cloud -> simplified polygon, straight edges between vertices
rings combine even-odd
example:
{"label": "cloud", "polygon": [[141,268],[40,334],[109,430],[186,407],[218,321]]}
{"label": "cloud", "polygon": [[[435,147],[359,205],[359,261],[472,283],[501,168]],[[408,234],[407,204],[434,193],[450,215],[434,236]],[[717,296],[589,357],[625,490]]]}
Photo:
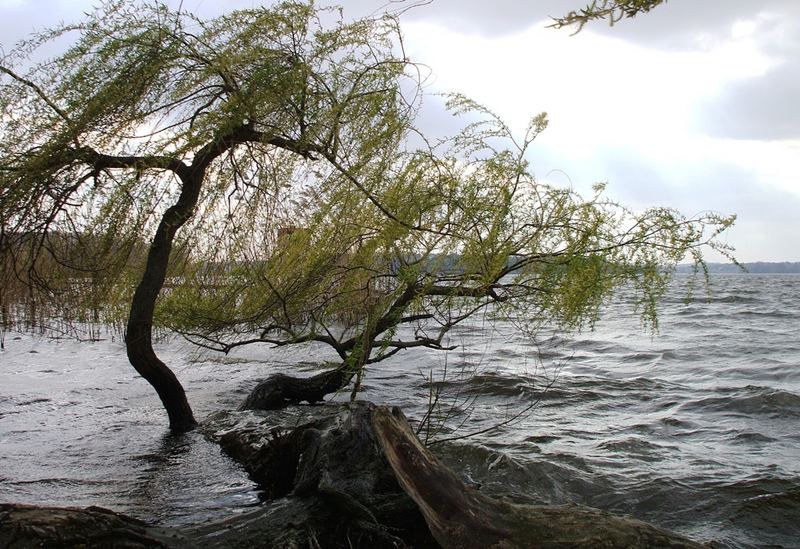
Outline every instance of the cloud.
{"label": "cloud", "polygon": [[[708,151],[702,150],[693,158],[685,156],[660,161],[642,157],[634,150],[616,148],[612,150],[601,149],[578,164],[583,174],[595,174],[608,182],[607,193],[613,198],[638,210],[657,205],[673,207],[690,216],[711,210],[724,215],[737,214],[736,224],[725,234],[725,239],[737,248],[737,258],[743,261],[800,261],[800,249],[796,244],[800,239],[800,226],[797,222],[797,213],[800,209],[800,189],[781,188],[773,185],[762,171],[724,156],[705,156]],[[576,180],[582,176],[575,173]]]}
{"label": "cloud", "polygon": [[[429,64],[434,75],[427,83],[427,92],[459,91],[481,101],[520,131],[530,116],[544,110],[550,114],[551,127],[538,138],[530,157],[538,177],[586,192],[594,181],[608,180],[611,195],[637,208],[666,203],[690,214],[706,208],[741,215],[731,237],[745,261],[798,259],[796,211],[800,211],[800,110],[796,106],[800,83],[800,0],[705,0],[698,2],[671,0],[649,13],[610,28],[603,21],[591,24],[575,37],[567,30],[546,29],[549,18],[586,5],[586,0],[487,1],[483,0],[341,0],[346,18],[375,14],[387,9],[405,13],[400,17],[411,59]],[[43,0],[19,2],[0,0],[0,35],[6,48],[30,29],[77,19],[94,4],[93,0]],[[426,98],[419,124],[424,133],[435,136],[454,133],[462,122],[443,111],[440,98]],[[275,3],[261,0],[183,0],[183,7],[207,18],[225,11]],[[338,0],[317,0],[334,5]],[[181,0],[168,0],[174,8]]]}
{"label": "cloud", "polygon": [[703,105],[698,111],[698,125],[710,135],[717,137],[740,139],[775,140],[800,139],[800,111],[797,107],[797,102],[800,95],[800,62],[783,65],[760,78],[733,85],[720,97]]}
{"label": "cloud", "polygon": [[[700,2],[669,0],[652,11],[633,19],[621,21],[612,28],[604,21],[593,22],[584,29],[595,33],[658,49],[686,49],[695,50],[699,47],[712,47],[717,39],[726,37],[731,27],[738,21],[751,18],[760,13],[774,13],[785,19],[796,19],[800,6],[796,0],[707,0]],[[516,33],[532,27],[542,28],[550,23],[553,18],[584,7],[590,0],[538,0],[534,1],[496,0],[489,2],[482,0],[347,0],[343,2],[346,17],[358,17],[388,11],[403,12],[403,21],[425,21],[438,24],[458,32],[492,37]],[[554,33],[570,35],[570,29],[550,30]],[[336,5],[338,0],[323,0],[323,4]]]}
{"label": "cloud", "polygon": [[740,21],[738,25],[754,39],[762,52],[772,60],[775,65],[759,77],[733,82],[717,96],[701,105],[697,113],[698,125],[711,135],[725,138],[771,140],[800,139],[800,111],[797,107],[797,99],[800,95],[800,4],[797,5],[795,17],[788,18],[772,13],[763,14],[753,19]]}
{"label": "cloud", "polygon": [[542,0],[530,1],[508,0],[495,0],[491,2],[479,0],[348,0],[343,2],[335,0],[323,0],[323,4],[329,5],[344,4],[346,17],[358,17],[388,11],[402,13],[402,21],[426,21],[440,24],[463,33],[474,33],[486,36],[494,36],[517,32],[538,23],[549,21],[549,16],[562,14],[565,3],[561,0]]}
{"label": "cloud", "polygon": [[[669,50],[689,50],[708,49],[729,38],[730,30],[738,23],[756,18],[761,14],[774,15],[776,19],[787,21],[797,20],[800,9],[800,4],[795,0],[760,0],[756,2],[749,0],[705,0],[701,2],[680,0],[668,0],[650,12],[631,19],[624,19],[612,27],[603,21],[597,21],[585,26],[586,30],[656,49]],[[561,10],[568,10],[588,4],[585,1],[572,0],[568,3],[560,2]],[[569,32],[567,28],[559,32]]]}

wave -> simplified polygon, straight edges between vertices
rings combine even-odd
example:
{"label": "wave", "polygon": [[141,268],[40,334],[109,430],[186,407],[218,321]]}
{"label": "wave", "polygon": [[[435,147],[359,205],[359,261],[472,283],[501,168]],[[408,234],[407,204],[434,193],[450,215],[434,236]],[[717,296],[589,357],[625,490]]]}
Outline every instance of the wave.
{"label": "wave", "polygon": [[724,395],[699,399],[688,402],[681,406],[683,410],[710,412],[725,412],[746,415],[756,415],[765,414],[771,417],[789,417],[800,416],[800,395],[788,391],[766,387],[748,385],[740,388],[725,388],[717,390]]}
{"label": "wave", "polygon": [[627,437],[627,438],[612,440],[600,443],[597,447],[605,453],[609,453],[613,456],[617,456],[622,464],[628,466],[627,460],[632,459],[649,462],[657,462],[666,459],[666,450],[675,450],[676,446],[667,446],[646,440],[640,437]]}
{"label": "wave", "polygon": [[701,305],[716,304],[757,304],[766,302],[762,295],[758,292],[746,292],[742,294],[735,294],[721,295],[712,293],[712,296],[700,295],[696,295],[689,298],[677,296],[664,298],[661,302],[665,305],[682,305],[697,304]]}

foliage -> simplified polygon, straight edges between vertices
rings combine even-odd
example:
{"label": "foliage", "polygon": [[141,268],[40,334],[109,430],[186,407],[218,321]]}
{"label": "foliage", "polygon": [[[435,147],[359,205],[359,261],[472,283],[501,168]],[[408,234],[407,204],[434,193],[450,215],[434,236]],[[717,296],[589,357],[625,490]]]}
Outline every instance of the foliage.
{"label": "foliage", "polygon": [[[416,67],[405,58],[397,19],[387,16],[348,23],[313,5],[288,1],[273,8],[242,9],[206,22],[157,2],[134,6],[115,0],[80,23],[44,33],[2,61],[0,168],[0,244],[4,279],[69,298],[87,277],[104,282],[92,288],[92,298],[114,312],[133,292],[131,280],[139,280],[130,317],[178,330],[196,343],[225,352],[253,342],[280,346],[313,341],[331,346],[354,375],[366,366],[412,348],[449,349],[449,331],[477,313],[506,318],[533,335],[543,322],[572,330],[593,324],[605,302],[624,284],[635,287],[643,321],[656,326],[658,299],[676,263],[688,255],[701,265],[704,246],[731,252],[715,238],[734,221],[711,213],[689,219],[666,207],[636,213],[606,198],[601,184],[590,198],[536,181],[525,158],[536,137],[548,126],[545,114],[535,115],[521,139],[489,110],[460,95],[449,96],[448,109],[471,120],[456,135],[436,143],[427,142],[413,127],[421,92]],[[33,65],[23,76],[17,68],[42,43],[72,32],[79,37],[62,56]],[[611,14],[650,9],[641,2],[602,3]]]}
{"label": "foliage", "polygon": [[554,18],[554,22],[551,26],[557,28],[576,25],[575,33],[579,33],[588,22],[606,18],[611,26],[625,18],[632,18],[642,13],[646,13],[667,0],[592,0],[591,3],[577,11],[572,11],[560,18]]}
{"label": "foliage", "polygon": [[[236,11],[208,22],[181,11],[172,11],[160,1],[139,5],[113,0],[82,22],[48,31],[28,41],[2,60],[0,167],[0,239],[4,288],[36,286],[51,300],[70,293],[78,276],[106,280],[101,301],[132,294],[112,288],[114,282],[142,272],[148,246],[171,207],[189,207],[171,222],[174,231],[194,213],[189,226],[181,232],[174,257],[168,279],[172,284],[190,257],[216,247],[215,231],[249,230],[265,236],[261,244],[269,248],[276,227],[287,222],[282,202],[308,179],[312,167],[320,178],[366,161],[395,144],[413,109],[399,92],[408,63],[396,55],[397,21],[388,17],[346,24],[339,20],[325,28],[321,20],[335,15],[304,3],[288,2],[275,7]],[[63,55],[31,65],[30,57],[41,44],[64,37],[73,42]],[[223,250],[232,259],[237,250]],[[23,75],[16,66],[29,67]],[[311,163],[311,157],[328,161]]]}
{"label": "foliage", "polygon": [[633,285],[643,322],[656,326],[658,299],[665,289],[673,265],[688,255],[700,262],[702,245],[727,250],[713,239],[733,221],[711,213],[690,219],[669,208],[654,208],[638,214],[604,197],[602,184],[588,200],[573,191],[538,182],[531,173],[524,154],[548,123],[544,113],[533,118],[522,141],[515,140],[508,127],[488,110],[457,94],[448,103],[453,111],[478,117],[458,134],[428,149],[394,148],[388,156],[352,172],[320,181],[297,215],[303,228],[285,236],[277,247],[266,254],[246,238],[237,239],[238,249],[258,250],[240,257],[234,270],[227,262],[204,262],[191,281],[165,297],[162,320],[200,344],[226,352],[238,346],[261,342],[280,346],[311,341],[330,345],[343,360],[360,364],[378,362],[402,350],[414,348],[450,349],[449,330],[477,313],[510,320],[531,335],[543,324],[573,331],[594,323],[603,304],[622,286]]}

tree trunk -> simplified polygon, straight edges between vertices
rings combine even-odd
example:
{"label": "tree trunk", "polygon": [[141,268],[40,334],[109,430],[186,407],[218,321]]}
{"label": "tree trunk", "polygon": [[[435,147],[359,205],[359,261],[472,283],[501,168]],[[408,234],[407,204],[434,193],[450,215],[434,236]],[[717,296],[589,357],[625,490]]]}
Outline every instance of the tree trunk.
{"label": "tree trunk", "polygon": [[197,424],[183,388],[175,375],[157,356],[152,345],[152,329],[156,301],[165,281],[173,242],[176,232],[191,216],[198,199],[202,181],[201,174],[193,177],[187,175],[181,176],[182,190],[177,202],[165,211],[149,249],[146,265],[139,284],[133,296],[125,337],[127,354],[130,362],[139,374],[155,388],[168,415],[170,428],[174,432],[179,433],[194,429]]}
{"label": "tree trunk", "polygon": [[170,430],[176,433],[186,432],[194,429],[197,424],[182,385],[174,374],[157,356],[152,346],[152,321],[128,321],[125,340],[129,360],[136,370],[156,391],[168,415]]}
{"label": "tree trunk", "polygon": [[[151,243],[144,272],[133,296],[126,332],[126,347],[129,360],[133,366],[156,390],[169,417],[170,429],[174,432],[184,432],[195,428],[197,424],[182,386],[174,374],[156,355],[152,346],[153,320],[156,302],[165,281],[174,238],[177,232],[193,214],[199,198],[207,169],[216,158],[240,143],[264,141],[265,135],[245,125],[233,128],[230,132],[210,142],[198,149],[190,166],[178,160],[145,157],[145,167],[154,165],[170,171],[180,180],[181,190],[178,200],[165,211]],[[95,162],[107,167],[140,168],[127,157],[112,157],[95,154]],[[271,137],[264,142],[289,150],[310,158],[308,151],[299,148],[295,143],[279,137]]]}

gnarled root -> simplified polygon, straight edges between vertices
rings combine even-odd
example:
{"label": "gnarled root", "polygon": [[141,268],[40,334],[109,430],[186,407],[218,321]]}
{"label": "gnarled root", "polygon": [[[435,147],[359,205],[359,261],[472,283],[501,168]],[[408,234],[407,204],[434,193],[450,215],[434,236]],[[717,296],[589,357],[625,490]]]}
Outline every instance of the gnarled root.
{"label": "gnarled root", "polygon": [[306,378],[299,378],[283,374],[274,374],[258,384],[239,408],[241,410],[273,410],[304,402],[314,403],[321,402],[325,396],[340,390],[348,384],[353,375],[351,369],[343,365],[337,368]]}

